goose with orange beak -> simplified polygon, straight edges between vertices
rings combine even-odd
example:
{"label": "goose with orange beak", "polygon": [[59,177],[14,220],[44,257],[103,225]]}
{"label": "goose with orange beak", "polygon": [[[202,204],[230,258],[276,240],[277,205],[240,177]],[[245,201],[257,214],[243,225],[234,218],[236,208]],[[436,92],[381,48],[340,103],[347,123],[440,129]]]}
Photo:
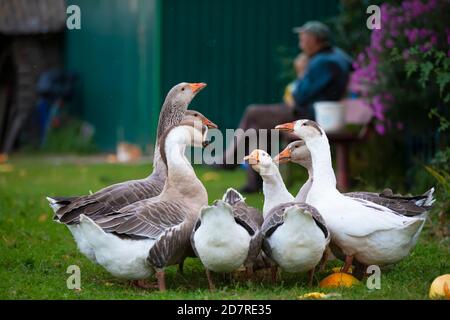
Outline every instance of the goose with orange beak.
{"label": "goose with orange beak", "polygon": [[308,150],[304,141],[299,140],[291,143],[273,159],[275,163],[282,163],[293,162],[299,164],[308,170],[308,179],[302,186],[295,198],[296,201],[304,202],[306,201],[306,197],[311,187],[313,179],[312,167],[312,163],[310,154]]}
{"label": "goose with orange beak", "polygon": [[315,268],[322,259],[330,238],[330,234],[324,221],[317,210],[311,206],[304,203],[296,202],[294,198],[286,188],[279,171],[269,154],[265,151],[256,149],[249,156],[245,157],[254,170],[258,172],[263,180],[264,206],[263,210],[264,222],[261,230],[264,238],[263,243],[263,252],[284,270],[288,272],[302,272],[309,271],[311,285]]}
{"label": "goose with orange beak", "polygon": [[206,126],[209,129],[217,129],[218,127],[217,125],[201,113],[195,110],[186,110],[184,119],[182,120],[184,121],[189,120],[196,121],[200,120],[202,125]]}
{"label": "goose with orange beak", "polygon": [[[377,265],[381,266],[396,263],[408,256],[415,245],[426,218],[426,213],[413,217],[400,215],[386,206],[380,205],[374,202],[360,199],[355,199],[340,193],[336,188],[336,180],[332,165],[330,148],[327,136],[323,129],[315,122],[311,120],[300,120],[276,126],[276,129],[294,133],[303,140],[311,155],[314,180],[306,197],[306,202],[319,210],[331,231],[333,244],[340,248],[346,257],[343,271],[347,272],[354,258],[365,265]],[[424,200],[427,205],[432,205],[432,197]]]}
{"label": "goose with orange beak", "polygon": [[182,264],[185,258],[191,254],[190,236],[195,223],[198,218],[200,209],[208,203],[208,197],[206,189],[196,175],[192,166],[186,157],[185,152],[186,146],[202,147],[205,137],[202,127],[199,131],[192,121],[182,121],[179,125],[171,127],[161,136],[160,145],[162,158],[168,169],[167,181],[161,194],[157,197],[138,201],[111,213],[95,221],[86,215],[80,215],[79,229],[81,238],[86,240],[91,245],[96,261],[115,277],[139,281],[144,280],[152,274],[156,274],[159,289],[163,292],[166,288],[165,281],[165,268],[171,265]]}
{"label": "goose with orange beak", "polygon": [[[434,202],[433,197],[434,188],[432,188],[423,194],[422,195],[408,196],[393,193],[391,189],[387,188],[380,193],[360,191],[345,193],[345,195],[350,197],[374,202],[380,205],[386,206],[400,215],[410,216],[414,216],[422,214],[430,209],[430,203]],[[300,140],[289,143],[286,148],[277,155],[274,159],[274,163],[283,163],[292,162],[300,165],[308,170],[308,179],[303,185],[299,191],[295,199],[298,201],[304,202],[312,184],[313,179],[313,175],[311,155],[304,141]]]}
{"label": "goose with orange beak", "polygon": [[81,213],[95,221],[134,202],[155,197],[162,192],[167,176],[167,167],[161,158],[159,142],[165,131],[185,120],[199,122],[199,125],[216,126],[199,112],[187,111],[187,107],[199,92],[206,87],[206,83],[190,83],[182,82],[171,88],[166,97],[159,116],[153,163],[153,171],[147,178],[126,181],[108,186],[92,194],[80,196],[62,197],[55,196],[47,197],[49,204],[55,213],[54,220],[67,226],[74,237],[80,251],[92,261],[96,260],[90,245],[79,235],[79,218]]}
{"label": "goose with orange beak", "polygon": [[263,180],[263,189],[264,199],[263,214],[264,216],[274,207],[282,203],[294,201],[294,197],[290,194],[285,185],[277,166],[273,161],[270,155],[265,150],[256,149],[243,159],[247,161],[254,170],[259,173]]}

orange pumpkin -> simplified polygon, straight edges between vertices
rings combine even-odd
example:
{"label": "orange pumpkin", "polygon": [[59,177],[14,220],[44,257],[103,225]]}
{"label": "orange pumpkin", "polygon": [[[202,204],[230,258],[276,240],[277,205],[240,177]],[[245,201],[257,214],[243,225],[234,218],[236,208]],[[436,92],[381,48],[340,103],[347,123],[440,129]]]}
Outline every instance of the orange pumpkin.
{"label": "orange pumpkin", "polygon": [[322,280],[318,285],[322,288],[327,288],[346,287],[350,287],[352,286],[360,283],[356,278],[351,275],[346,273],[338,272],[339,273],[334,273],[328,276]]}

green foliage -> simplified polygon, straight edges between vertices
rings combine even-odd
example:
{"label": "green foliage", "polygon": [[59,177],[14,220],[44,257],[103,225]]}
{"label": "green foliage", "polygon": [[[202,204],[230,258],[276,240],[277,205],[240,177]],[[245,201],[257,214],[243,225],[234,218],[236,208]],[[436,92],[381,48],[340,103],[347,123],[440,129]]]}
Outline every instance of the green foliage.
{"label": "green foliage", "polygon": [[426,170],[431,174],[444,189],[448,197],[450,197],[450,173],[429,166],[425,166]]}
{"label": "green foliage", "polygon": [[[395,148],[387,148],[379,141],[371,141],[367,144],[378,144],[374,147],[383,150],[382,157],[369,153],[360,157],[370,164],[370,173],[357,171],[357,173],[373,177],[360,180],[379,187],[379,173],[384,172],[385,179],[394,182],[390,187],[402,189],[402,182],[407,182],[409,186],[430,184],[430,176],[424,168],[423,164],[428,163],[436,149],[444,151],[450,139],[449,133],[450,71],[450,58],[448,54],[448,43],[449,29],[441,13],[449,10],[449,2],[393,0],[370,3],[380,5],[382,25],[381,30],[373,30],[370,35],[370,44],[361,48],[355,58],[356,70],[353,79],[362,89],[360,94],[367,99],[374,111],[377,131]],[[360,13],[348,11],[361,10],[358,6],[368,6],[366,2],[343,1],[347,9],[337,20],[345,21],[345,17],[355,17]],[[403,161],[400,170],[385,169],[386,163],[397,165],[401,157],[398,153],[403,153]]]}
{"label": "green foliage", "polygon": [[381,1],[341,0],[340,3],[340,14],[326,21],[332,32],[333,40],[336,45],[341,48],[349,54],[354,57],[364,49],[368,45],[370,37],[370,30],[366,26],[366,21],[368,17],[366,10],[369,5],[382,3]]}
{"label": "green foliage", "polygon": [[95,152],[97,150],[93,140],[93,133],[91,127],[87,124],[77,119],[68,119],[59,127],[51,128],[46,142],[40,151],[51,153],[65,153],[86,154]]}

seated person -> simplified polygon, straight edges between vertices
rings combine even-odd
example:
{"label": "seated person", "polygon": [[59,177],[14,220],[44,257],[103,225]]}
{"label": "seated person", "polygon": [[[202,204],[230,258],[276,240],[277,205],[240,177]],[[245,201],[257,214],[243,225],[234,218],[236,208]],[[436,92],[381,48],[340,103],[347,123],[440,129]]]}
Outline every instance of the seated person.
{"label": "seated person", "polygon": [[[251,129],[268,129],[267,141],[270,141],[270,131],[278,124],[292,121],[302,118],[314,119],[313,104],[318,101],[338,101],[344,96],[351,69],[351,58],[341,50],[330,45],[330,33],[328,27],[322,23],[313,21],[299,28],[293,28],[299,35],[299,46],[303,54],[296,59],[295,66],[298,77],[291,86],[291,97],[285,95],[284,103],[265,105],[251,105],[247,107],[241,120],[239,127],[244,130]],[[235,136],[235,141],[229,146],[224,154],[223,161],[218,167],[230,169],[235,168],[241,159],[235,159],[237,147],[246,141],[244,133]],[[244,192],[258,192],[261,188],[262,182],[258,174],[251,170],[247,170],[248,174],[247,185],[240,190]],[[271,153],[269,143],[267,153]]]}
{"label": "seated person", "polygon": [[320,22],[312,21],[299,28],[294,28],[294,32],[298,32],[299,36],[299,46],[309,58],[308,67],[303,78],[297,79],[293,85],[293,95],[295,102],[295,112],[299,117],[314,119],[314,114],[313,103],[320,101],[339,101],[345,95],[347,86],[352,68],[352,59],[342,50],[336,47],[332,47],[330,43],[330,36],[328,27]]}

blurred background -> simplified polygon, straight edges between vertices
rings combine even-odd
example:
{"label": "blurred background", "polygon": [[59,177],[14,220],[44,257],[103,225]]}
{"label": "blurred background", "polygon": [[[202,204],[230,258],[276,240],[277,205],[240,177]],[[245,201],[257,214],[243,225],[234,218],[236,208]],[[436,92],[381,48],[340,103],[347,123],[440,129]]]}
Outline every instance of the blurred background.
{"label": "blurred background", "polygon": [[[1,158],[4,163],[12,156],[110,154],[106,161],[117,162],[117,152],[121,148],[136,158],[151,154],[160,107],[167,92],[175,84],[182,81],[208,83],[208,87],[192,102],[192,106],[219,125],[221,129],[236,128],[245,109],[249,104],[278,102],[282,100],[285,87],[296,77],[291,63],[299,52],[297,35],[291,29],[310,20],[319,20],[330,27],[334,45],[339,47],[352,57],[354,69],[346,98],[352,114],[360,108],[370,109],[370,116],[362,123],[349,123],[345,129],[354,135],[341,144],[339,171],[347,176],[343,189],[362,188],[378,190],[388,186],[400,191],[417,192],[440,183],[442,192],[449,196],[449,108],[450,56],[449,1],[417,0],[392,1],[320,0],[301,1],[291,0],[190,0],[128,0],[65,1],[61,0],[1,0],[0,5],[0,142]],[[366,26],[368,5],[380,5],[382,30],[371,30]],[[81,29],[67,29],[66,22],[70,14],[65,11],[69,5],[77,5],[81,12]],[[443,211],[449,210],[447,201]],[[296,179],[293,172],[288,178]]]}

